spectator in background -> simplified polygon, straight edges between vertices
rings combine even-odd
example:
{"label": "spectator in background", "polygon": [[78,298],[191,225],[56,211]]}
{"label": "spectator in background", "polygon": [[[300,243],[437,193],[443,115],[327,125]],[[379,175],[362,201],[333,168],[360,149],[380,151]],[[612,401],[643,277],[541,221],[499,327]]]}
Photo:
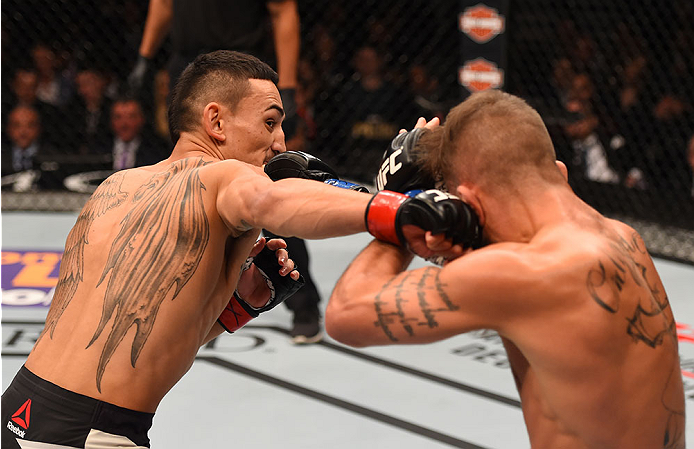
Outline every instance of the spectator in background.
{"label": "spectator in background", "polygon": [[77,95],[66,109],[72,134],[69,140],[72,148],[69,152],[84,155],[94,154],[95,149],[101,147],[111,139],[109,120],[109,114],[111,103],[111,99],[107,97],[106,92],[109,80],[106,74],[100,69],[95,66],[85,66],[80,69],[76,75]]}
{"label": "spectator in background", "polygon": [[687,184],[689,174],[687,170],[687,150],[688,140],[694,130],[694,84],[692,77],[694,66],[691,56],[691,39],[694,35],[690,28],[673,32],[671,41],[666,44],[673,50],[661,55],[657,61],[649,61],[651,65],[658,64],[650,72],[650,76],[646,81],[652,93],[652,101],[648,110],[647,121],[640,125],[645,142],[645,151],[647,176],[651,190],[657,195],[672,202],[671,210],[678,208],[682,200],[690,198],[687,191],[679,186]]}
{"label": "spectator in background", "polygon": [[12,78],[11,89],[11,94],[7,100],[3,99],[3,125],[7,125],[7,119],[6,115],[17,106],[27,106],[33,108],[39,115],[43,131],[42,135],[45,142],[54,144],[58,141],[60,129],[60,117],[58,108],[50,104],[43,101],[37,97],[38,81],[38,74],[33,68],[19,68],[15,72]]}
{"label": "spectator in background", "polygon": [[62,177],[59,171],[58,164],[53,161],[56,155],[54,148],[41,140],[41,119],[37,110],[29,105],[18,105],[8,115],[8,122],[5,130],[8,141],[2,145],[2,186],[16,192],[23,192],[41,189],[57,189],[62,187]]}
{"label": "spectator in background", "polygon": [[37,98],[56,107],[61,107],[68,103],[73,93],[72,84],[70,77],[63,75],[56,52],[47,43],[39,43],[34,45],[31,51],[32,59],[38,75]]}
{"label": "spectator in background", "polygon": [[353,61],[355,71],[350,81],[346,83],[334,100],[334,107],[338,112],[333,119],[343,122],[343,128],[340,135],[332,136],[334,142],[338,141],[344,143],[332,158],[346,175],[361,182],[373,182],[376,173],[374,168],[379,166],[383,153],[400,128],[402,123],[416,122],[416,114],[413,110],[413,102],[410,96],[385,79],[383,72],[383,58],[373,46],[363,46],[357,50]]}
{"label": "spectator in background", "polygon": [[575,70],[569,59],[564,57],[556,60],[553,65],[552,70],[551,84],[552,84],[554,96],[560,104],[564,105],[568,102],[573,80],[576,75]]}
{"label": "spectator in background", "polygon": [[314,27],[311,52],[312,54],[312,64],[315,68],[317,74],[318,92],[320,93],[324,92],[329,93],[340,87],[345,80],[348,67],[344,67],[339,58],[337,50],[337,44],[329,29],[324,24],[319,24]]}
{"label": "spectator in background", "polygon": [[431,75],[430,71],[424,63],[415,63],[409,67],[409,72],[408,85],[410,93],[413,97],[414,107],[416,115],[430,119],[437,116],[442,122],[448,110],[439,87],[439,82],[437,78]]}
{"label": "spectator in background", "polygon": [[104,147],[101,151],[111,157],[113,170],[119,170],[154,164],[168,157],[169,151],[166,142],[147,130],[144,113],[138,100],[132,97],[119,97],[112,103],[110,114],[110,124],[113,137],[111,144]]}
{"label": "spectator in background", "polygon": [[616,184],[623,183],[629,187],[645,188],[643,173],[636,167],[623,167],[622,161],[624,154],[624,138],[620,135],[615,133],[594,110],[593,103],[595,92],[593,82],[587,73],[579,73],[573,78],[565,106],[567,113],[567,122],[564,127],[564,133],[571,143],[573,151],[572,165],[580,171],[585,179],[591,181],[610,184]]}

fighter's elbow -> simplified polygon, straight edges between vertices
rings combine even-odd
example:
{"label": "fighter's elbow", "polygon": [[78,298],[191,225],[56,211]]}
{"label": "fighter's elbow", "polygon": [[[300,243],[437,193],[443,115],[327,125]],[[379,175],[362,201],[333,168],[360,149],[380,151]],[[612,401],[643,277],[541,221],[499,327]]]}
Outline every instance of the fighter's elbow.
{"label": "fighter's elbow", "polygon": [[326,311],[324,326],[327,334],[333,339],[343,344],[354,347],[365,347],[367,344],[356,329],[350,317],[348,312],[335,306],[329,305]]}

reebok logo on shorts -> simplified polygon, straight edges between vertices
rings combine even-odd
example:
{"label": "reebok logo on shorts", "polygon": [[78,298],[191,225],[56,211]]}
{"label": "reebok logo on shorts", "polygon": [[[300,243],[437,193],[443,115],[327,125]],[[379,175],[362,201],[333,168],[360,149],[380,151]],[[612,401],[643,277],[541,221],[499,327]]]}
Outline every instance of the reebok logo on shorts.
{"label": "reebok logo on shorts", "polygon": [[[30,422],[31,399],[27,399],[27,400],[11,417],[12,422],[8,421],[7,428],[14,433],[23,438],[25,435],[25,431],[21,430],[20,427],[26,430],[29,426]],[[19,428],[11,423],[13,422],[20,426]]]}

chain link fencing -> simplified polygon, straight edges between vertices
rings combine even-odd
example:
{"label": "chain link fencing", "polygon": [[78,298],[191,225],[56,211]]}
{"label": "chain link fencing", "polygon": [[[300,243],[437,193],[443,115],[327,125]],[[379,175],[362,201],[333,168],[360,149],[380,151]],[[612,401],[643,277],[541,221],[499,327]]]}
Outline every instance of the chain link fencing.
{"label": "chain link fencing", "polygon": [[[580,0],[507,0],[497,16],[480,16],[483,23],[503,24],[490,39],[502,40],[503,89],[524,98],[541,113],[555,142],[558,158],[568,165],[573,189],[597,210],[630,223],[643,233],[651,250],[661,256],[694,263],[694,44],[694,3],[689,0]],[[77,210],[98,182],[113,170],[113,104],[122,99],[123,84],[135,63],[148,3],[134,0],[6,0],[2,2],[2,210]],[[462,44],[463,13],[473,2],[445,0],[365,0],[357,2],[299,0],[302,45],[297,96],[300,124],[287,148],[312,152],[336,167],[343,177],[371,184],[385,147],[399,129],[411,127],[419,116],[443,116],[470,92],[461,85],[461,67],[469,48]],[[170,149],[165,116],[167,88],[165,69],[170,53],[168,40],[157,54],[140,105],[145,117],[142,131],[162,155]],[[31,145],[34,134],[40,134],[40,145]],[[18,148],[33,148],[24,155]]]}

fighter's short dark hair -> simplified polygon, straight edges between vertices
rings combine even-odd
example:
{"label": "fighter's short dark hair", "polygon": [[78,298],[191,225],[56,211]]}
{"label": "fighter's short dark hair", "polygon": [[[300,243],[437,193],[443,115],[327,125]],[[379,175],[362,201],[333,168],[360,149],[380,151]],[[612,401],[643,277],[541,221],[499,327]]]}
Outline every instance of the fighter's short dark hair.
{"label": "fighter's short dark hair", "polygon": [[213,52],[199,55],[194,61],[187,66],[175,84],[171,95],[168,116],[170,133],[174,144],[179,138],[181,132],[190,131],[197,125],[202,107],[211,101],[216,101],[230,108],[234,108],[239,101],[246,95],[249,87],[249,79],[268,80],[278,84],[278,75],[271,67],[254,56],[239,52],[226,50],[219,50]]}

